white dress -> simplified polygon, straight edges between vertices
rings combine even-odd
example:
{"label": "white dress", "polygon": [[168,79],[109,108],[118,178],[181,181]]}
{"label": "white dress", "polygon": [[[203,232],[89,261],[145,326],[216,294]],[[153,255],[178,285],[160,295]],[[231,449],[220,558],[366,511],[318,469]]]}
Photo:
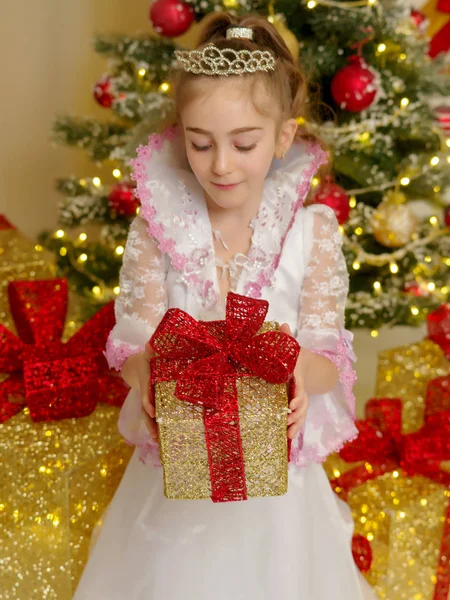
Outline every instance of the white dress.
{"label": "white dress", "polygon": [[[136,449],[107,512],[74,598],[80,600],[375,600],[375,595],[354,564],[351,549],[353,526],[349,507],[333,493],[321,463],[329,454],[357,435],[354,419],[352,334],[344,329],[344,308],[348,287],[348,276],[341,248],[341,235],[333,211],[324,205],[302,207],[314,173],[326,156],[313,144],[295,144],[283,161],[275,160],[266,179],[260,210],[253,223],[252,247],[246,256],[240,255],[229,265],[233,292],[269,300],[268,320],[287,322],[301,346],[326,356],[339,367],[339,383],[328,393],[312,396],[304,429],[293,443],[289,473],[289,492],[283,497],[252,498],[243,502],[215,503],[209,500],[167,500],[163,493],[163,478],[156,447],[142,424],[140,398],[132,389],[120,413],[119,429]],[[202,190],[188,166],[177,130],[171,129],[151,137],[147,146],[140,147],[133,165],[142,210],[130,227],[121,274],[121,291],[116,303],[117,324],[110,335],[105,353],[112,368],[120,369],[127,356],[142,351],[166,309],[177,306],[199,319],[224,318],[211,227]]]}

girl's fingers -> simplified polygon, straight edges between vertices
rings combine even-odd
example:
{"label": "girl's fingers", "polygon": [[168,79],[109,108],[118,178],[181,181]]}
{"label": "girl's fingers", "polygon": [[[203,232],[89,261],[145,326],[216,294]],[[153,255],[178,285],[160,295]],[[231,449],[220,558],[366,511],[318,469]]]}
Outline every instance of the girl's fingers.
{"label": "girl's fingers", "polygon": [[142,411],[144,422],[150,435],[154,441],[158,441],[158,430],[157,425],[155,420],[150,417],[149,416],[145,411]]}
{"label": "girl's fingers", "polygon": [[283,323],[280,327],[280,332],[290,335],[292,335],[291,330],[288,324],[287,323]]}
{"label": "girl's fingers", "polygon": [[148,394],[144,394],[141,399],[144,410],[150,417],[155,418],[156,414],[154,405],[150,402],[150,399]]}

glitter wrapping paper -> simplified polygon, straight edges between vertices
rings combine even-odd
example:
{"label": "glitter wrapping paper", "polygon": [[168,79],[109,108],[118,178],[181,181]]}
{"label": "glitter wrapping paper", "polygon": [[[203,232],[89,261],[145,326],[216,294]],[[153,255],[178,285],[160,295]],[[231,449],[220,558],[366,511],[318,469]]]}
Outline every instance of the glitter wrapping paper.
{"label": "glitter wrapping paper", "polygon": [[[340,454],[329,457],[325,467],[334,489],[351,506],[355,524],[355,534],[364,537],[370,546],[370,557],[367,550],[354,553],[357,564],[366,566],[366,576],[380,598],[391,600],[447,600],[449,595],[450,517],[450,465],[449,460],[450,394],[450,366],[441,348],[430,340],[398,348],[380,353],[377,383],[377,398],[368,401],[366,419],[357,423],[361,433],[359,438],[345,446]],[[371,558],[370,567],[367,571],[367,559]]]}
{"label": "glitter wrapping paper", "polygon": [[159,356],[151,359],[151,395],[156,407],[161,460],[164,470],[165,493],[167,497],[189,499],[210,498],[215,502],[243,500],[253,496],[277,496],[287,492],[288,443],[287,436],[287,419],[289,396],[292,391],[292,376],[299,353],[298,343],[290,336],[276,330],[278,325],[264,322],[269,303],[231,293],[227,296],[226,321],[198,322],[182,310],[169,309],[151,339],[150,344]]}
{"label": "glitter wrapping paper", "polygon": [[133,450],[122,440],[117,428],[119,407],[99,405],[91,415],[83,418],[49,422],[32,422],[26,409],[0,426],[0,569],[1,575],[0,600],[71,600],[88,555],[90,537],[97,523],[101,527],[101,518],[120,481]]}
{"label": "glitter wrapping paper", "polygon": [[127,393],[127,388],[121,378],[109,371],[103,352],[107,337],[115,322],[112,302],[102,308],[65,343],[60,342],[66,318],[68,294],[66,280],[61,279],[34,281],[17,281],[9,283],[8,290],[11,311],[19,337],[0,324],[0,373],[10,373],[0,384],[0,422],[5,421],[27,404],[32,419],[36,421],[85,416],[93,411],[98,401],[121,405]]}
{"label": "glitter wrapping paper", "polygon": [[54,255],[28,239],[9,222],[4,215],[0,214],[0,323],[14,331],[14,324],[10,313],[7,288],[10,281],[27,279],[28,280],[43,279],[56,276],[56,260]]}

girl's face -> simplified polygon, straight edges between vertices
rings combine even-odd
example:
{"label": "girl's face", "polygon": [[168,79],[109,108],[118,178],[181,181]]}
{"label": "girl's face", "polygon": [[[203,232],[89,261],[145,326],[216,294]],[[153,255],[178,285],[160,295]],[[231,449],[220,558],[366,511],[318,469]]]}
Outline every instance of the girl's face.
{"label": "girl's face", "polygon": [[[225,79],[217,81],[206,78],[198,79],[193,85],[199,86],[197,95],[181,109],[180,114],[184,134],[187,157],[194,174],[205,191],[208,201],[223,209],[238,208],[249,202],[256,203],[261,199],[265,179],[275,154],[287,151],[295,133],[296,125],[294,118],[287,136],[283,126],[278,136],[276,119],[263,116],[254,108],[245,80],[240,81],[236,78]],[[259,102],[271,102],[270,98],[264,98],[262,86],[256,87]]]}

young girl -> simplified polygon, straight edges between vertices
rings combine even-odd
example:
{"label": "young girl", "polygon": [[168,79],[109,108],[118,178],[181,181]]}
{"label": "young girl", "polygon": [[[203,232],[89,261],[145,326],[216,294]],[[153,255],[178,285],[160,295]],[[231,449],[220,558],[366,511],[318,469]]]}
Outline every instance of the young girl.
{"label": "young girl", "polygon": [[[352,521],[348,506],[334,495],[320,462],[355,435],[351,335],[344,327],[344,310],[349,280],[341,248],[341,236],[333,210],[323,205],[302,206],[314,174],[327,157],[316,139],[297,126],[296,117],[307,115],[307,83],[274,27],[261,17],[249,16],[238,20],[220,13],[211,20],[197,51],[177,53],[177,71],[174,86],[179,125],[151,138],[147,146],[139,148],[133,166],[141,208],[130,228],[121,274],[120,294],[116,302],[117,323],[110,335],[106,351],[110,366],[118,369],[131,388],[120,416],[119,429],[136,449],[108,511],[74,598],[80,600],[373,600],[375,596],[355,566],[351,553]],[[268,320],[280,321],[302,346],[295,372],[297,392],[290,405],[287,434],[293,441],[289,474],[289,491],[285,496],[253,498],[243,502],[213,503],[209,500],[167,500],[163,493],[163,477],[159,462],[154,408],[148,400],[149,362],[148,341],[166,310],[177,306],[199,320],[223,319],[225,298],[228,291],[269,301]]]}

